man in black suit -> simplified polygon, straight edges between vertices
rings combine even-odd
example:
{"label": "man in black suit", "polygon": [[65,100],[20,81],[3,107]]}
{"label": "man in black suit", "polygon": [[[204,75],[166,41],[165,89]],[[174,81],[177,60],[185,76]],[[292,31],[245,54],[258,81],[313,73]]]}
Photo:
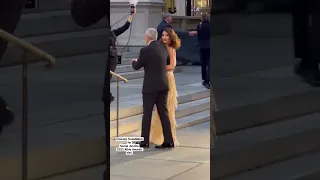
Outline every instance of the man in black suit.
{"label": "man in black suit", "polygon": [[143,67],[145,72],[143,86],[142,90],[143,98],[143,111],[142,126],[141,135],[144,139],[144,141],[140,143],[140,147],[149,148],[149,140],[151,121],[154,104],[157,106],[158,111],[161,121],[164,139],[163,145],[156,146],[156,148],[173,148],[174,146],[167,106],[167,99],[169,87],[167,73],[166,68],[168,56],[168,52],[164,44],[156,41],[158,35],[157,30],[153,28],[149,28],[146,32],[145,39],[148,46],[141,49],[140,54],[138,60],[133,60],[132,66],[136,71]]}
{"label": "man in black suit", "polygon": [[203,82],[202,83],[205,88],[210,89],[210,20],[210,16],[208,13],[204,13],[201,15],[202,19],[201,23],[197,25],[197,31],[192,31],[188,34],[192,36],[196,34],[198,35],[198,43],[200,58],[201,62],[201,66],[202,78]]}
{"label": "man in black suit", "polygon": [[172,26],[170,25],[172,22],[172,17],[170,13],[164,13],[162,16],[162,20],[158,26],[157,28],[158,36],[157,40],[159,40],[162,36],[163,30],[167,27],[172,28]]}

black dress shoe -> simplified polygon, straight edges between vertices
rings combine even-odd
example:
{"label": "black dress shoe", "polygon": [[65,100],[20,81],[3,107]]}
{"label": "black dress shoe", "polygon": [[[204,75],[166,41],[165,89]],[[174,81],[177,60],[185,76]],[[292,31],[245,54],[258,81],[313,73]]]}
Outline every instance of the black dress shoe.
{"label": "black dress shoe", "polygon": [[210,83],[209,82],[203,81],[202,84],[206,89],[210,89]]}
{"label": "black dress shoe", "polygon": [[155,146],[155,148],[160,149],[165,149],[174,148],[174,144],[172,143],[162,143],[164,144]]}
{"label": "black dress shoe", "polygon": [[149,148],[149,144],[147,143],[142,142],[138,142],[135,144],[139,144],[141,148]]}

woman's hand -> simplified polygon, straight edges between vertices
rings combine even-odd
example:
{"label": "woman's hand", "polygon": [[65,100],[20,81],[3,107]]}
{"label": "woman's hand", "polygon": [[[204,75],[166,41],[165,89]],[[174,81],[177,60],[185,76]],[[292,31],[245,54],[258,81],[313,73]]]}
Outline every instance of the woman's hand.
{"label": "woman's hand", "polygon": [[131,23],[135,14],[136,14],[136,8],[134,8],[134,12],[129,16],[128,21]]}

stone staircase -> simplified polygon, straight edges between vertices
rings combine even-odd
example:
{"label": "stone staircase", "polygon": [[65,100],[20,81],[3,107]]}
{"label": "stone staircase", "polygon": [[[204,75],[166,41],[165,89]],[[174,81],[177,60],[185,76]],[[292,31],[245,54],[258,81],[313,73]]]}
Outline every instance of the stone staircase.
{"label": "stone staircase", "polygon": [[[34,179],[38,178],[42,179],[47,176],[75,170],[102,163],[105,159],[105,140],[104,123],[102,113],[102,104],[99,98],[93,99],[89,98],[91,102],[79,101],[72,102],[64,101],[68,104],[60,104],[54,107],[50,110],[43,110],[39,109],[29,115],[29,178]],[[95,69],[105,63],[103,53],[97,54],[68,57],[64,60],[58,59],[57,67],[51,71],[47,72],[39,67],[42,66],[35,64],[30,66],[30,71],[33,75],[29,79],[42,84],[39,89],[35,88],[30,92],[41,95],[41,91],[49,92],[52,87],[45,87],[49,84],[61,81],[84,81],[82,88],[92,86],[96,76],[101,83],[103,79],[104,67]],[[178,128],[179,129],[209,121],[210,96],[210,92],[202,87],[201,83],[198,83],[199,79],[199,73],[184,73],[182,69],[180,73],[176,73],[176,78],[179,96],[179,106],[176,113]],[[142,111],[141,90],[143,73],[138,77],[133,70],[129,68],[130,56],[133,54],[127,54],[124,58],[123,64],[118,69],[119,73],[129,79],[129,83],[121,83],[120,88],[119,135],[124,135],[140,130]],[[0,172],[1,177],[8,180],[15,180],[21,177],[21,173],[16,167],[21,167],[21,121],[16,121],[0,138],[1,148],[0,146],[1,158],[0,167],[9,170]],[[116,135],[116,103],[111,105],[110,114],[110,139]],[[20,68],[14,67],[7,67],[2,72],[8,77],[14,77],[10,74],[17,74]],[[77,94],[82,89],[69,90],[65,86],[67,92],[62,94],[64,97],[69,92]],[[19,78],[7,79],[9,84],[20,83]],[[110,88],[113,93],[116,89],[116,82],[110,84]],[[96,61],[94,66],[88,64],[93,57]],[[31,107],[39,106],[41,109],[41,104],[30,103]],[[52,96],[52,100],[45,101],[49,103],[60,97]],[[67,67],[72,67],[75,74],[65,72],[71,70]],[[90,90],[82,95],[97,93]],[[101,86],[99,86],[98,92],[101,92]],[[22,116],[18,114],[17,120]],[[44,97],[50,95],[46,93]],[[83,73],[80,76],[79,71]],[[49,91],[44,89],[49,88]],[[33,95],[30,96],[32,100]]]}
{"label": "stone staircase", "polygon": [[[105,159],[105,133],[102,112],[101,93],[105,67],[107,45],[106,26],[104,20],[95,25],[85,29],[79,27],[75,25],[67,9],[68,1],[54,1],[41,0],[40,3],[48,3],[37,10],[26,10],[16,30],[16,35],[26,41],[53,55],[57,58],[57,65],[52,71],[44,70],[41,64],[29,65],[30,101],[28,149],[29,159],[29,179],[39,179],[52,175],[67,172],[102,163]],[[5,55],[1,65],[14,67],[1,68],[1,81],[6,85],[0,91],[16,112],[16,120],[12,126],[8,127],[0,138],[0,168],[7,170],[0,172],[1,179],[16,180],[21,178],[21,105],[20,93],[21,89],[21,79],[18,75],[21,71],[21,66],[12,66],[21,63],[22,51],[16,47],[10,45]],[[126,52],[121,63],[118,67],[116,72],[128,79],[129,83],[120,85],[120,135],[139,130],[141,121],[142,106],[141,97],[141,88],[143,75],[143,70],[135,71],[131,68],[131,59],[137,57],[136,53]],[[201,84],[197,84],[199,76],[192,74],[184,74],[181,67],[177,67],[176,73],[179,84],[179,101],[180,105],[177,114],[178,129],[209,121],[209,91],[202,88]],[[116,118],[115,103],[110,110],[110,124],[111,128],[110,138],[115,137],[116,127]],[[111,89],[115,92],[116,79],[112,79]],[[38,61],[37,57],[30,55],[29,60]],[[131,86],[135,86],[132,91]]]}
{"label": "stone staircase", "polygon": [[[279,68],[241,75],[236,78],[222,78],[226,87],[221,88],[217,87],[215,93],[219,107],[219,112],[215,113],[215,118],[218,134],[218,139],[216,142],[216,148],[212,150],[211,157],[212,179],[227,180],[244,180],[267,179],[284,180],[319,179],[320,167],[319,155],[320,149],[320,144],[318,138],[320,134],[319,107],[320,94],[318,90],[309,87],[301,82],[293,75],[291,66]],[[231,84],[237,83],[239,87],[235,90],[230,89]],[[244,87],[250,84],[254,84],[254,86]],[[225,102],[228,98],[229,103]]]}
{"label": "stone staircase", "polygon": [[[17,28],[15,35],[30,43],[51,54],[58,58],[97,53],[108,51],[107,44],[108,39],[106,35],[106,22],[103,20],[97,24],[85,29],[77,26],[73,21],[69,11],[65,10],[56,11],[34,12],[23,14],[20,22]],[[20,63],[22,55],[22,51],[17,47],[10,45],[4,57],[3,65],[8,65],[18,63]],[[29,60],[31,61],[40,60],[36,56],[30,55]]]}
{"label": "stone staircase", "polygon": [[[317,139],[320,133],[319,114],[319,104],[320,96],[319,89],[310,87],[299,79],[293,72],[294,57],[292,39],[284,37],[285,32],[290,34],[289,29],[281,29],[282,32],[270,30],[272,36],[260,36],[262,31],[257,31],[258,37],[244,35],[239,25],[240,30],[233,35],[214,37],[213,52],[215,56],[215,64],[212,69],[213,77],[213,88],[219,111],[215,113],[215,119],[218,136],[215,147],[211,152],[211,164],[212,174],[211,179],[228,180],[241,180],[272,179],[276,180],[307,179],[311,177],[319,180],[319,161],[317,161],[317,154],[320,150],[320,144]],[[283,26],[290,27],[279,18],[274,24],[273,21],[261,21],[260,25],[270,23],[271,29],[276,30],[275,24],[283,22]],[[260,23],[252,23],[251,32],[258,29],[252,27]],[[258,17],[251,17],[257,22]],[[315,158],[308,161],[309,157]]]}
{"label": "stone staircase", "polygon": [[[72,121],[57,122],[53,124],[49,124],[34,128],[30,128],[29,135],[29,174],[32,179],[74,170],[98,164],[104,161],[105,157],[104,128],[104,122],[101,114],[96,116],[85,117]],[[204,122],[209,121],[210,95],[208,90],[199,89],[199,86],[190,91],[187,84],[185,88],[181,87],[179,99],[179,107],[176,114],[177,118],[178,129],[195,125]],[[133,94],[133,95],[121,97],[120,108],[119,133],[122,135],[139,130],[141,122],[142,104],[140,94]],[[13,170],[1,172],[1,177],[10,180],[14,180],[20,177],[20,172],[16,170],[20,163],[21,154],[20,150],[15,148],[20,146],[20,131],[14,132],[1,138],[7,139],[4,147],[0,148],[2,159],[0,163],[0,167],[6,167]],[[116,123],[115,119],[116,115],[115,107],[113,105],[110,110],[110,138],[116,136]],[[91,112],[86,112],[89,116]],[[46,165],[40,167],[41,164]]]}
{"label": "stone staircase", "polygon": [[[176,116],[178,128],[182,128],[190,126],[204,122],[209,121],[210,115],[210,91],[202,89],[198,90],[180,90],[178,99],[179,105],[176,111]],[[139,130],[141,126],[142,112],[142,105],[141,96],[137,95],[132,100],[133,96],[126,97],[132,99],[127,102],[121,102],[121,108],[119,114],[119,135],[121,135],[135,131]],[[111,122],[110,127],[110,137],[115,137],[117,129],[116,114],[116,107],[112,106],[110,110],[110,118]]]}

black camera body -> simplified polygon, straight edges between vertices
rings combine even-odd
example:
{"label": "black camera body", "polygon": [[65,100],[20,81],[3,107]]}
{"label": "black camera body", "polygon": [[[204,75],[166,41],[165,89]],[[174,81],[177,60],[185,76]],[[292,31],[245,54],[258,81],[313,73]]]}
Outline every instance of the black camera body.
{"label": "black camera body", "polygon": [[131,15],[134,14],[135,7],[132,3],[131,5],[130,8],[131,6],[130,11]]}
{"label": "black camera body", "polygon": [[122,54],[118,54],[117,56],[118,60],[118,64],[121,64],[122,62]]}

